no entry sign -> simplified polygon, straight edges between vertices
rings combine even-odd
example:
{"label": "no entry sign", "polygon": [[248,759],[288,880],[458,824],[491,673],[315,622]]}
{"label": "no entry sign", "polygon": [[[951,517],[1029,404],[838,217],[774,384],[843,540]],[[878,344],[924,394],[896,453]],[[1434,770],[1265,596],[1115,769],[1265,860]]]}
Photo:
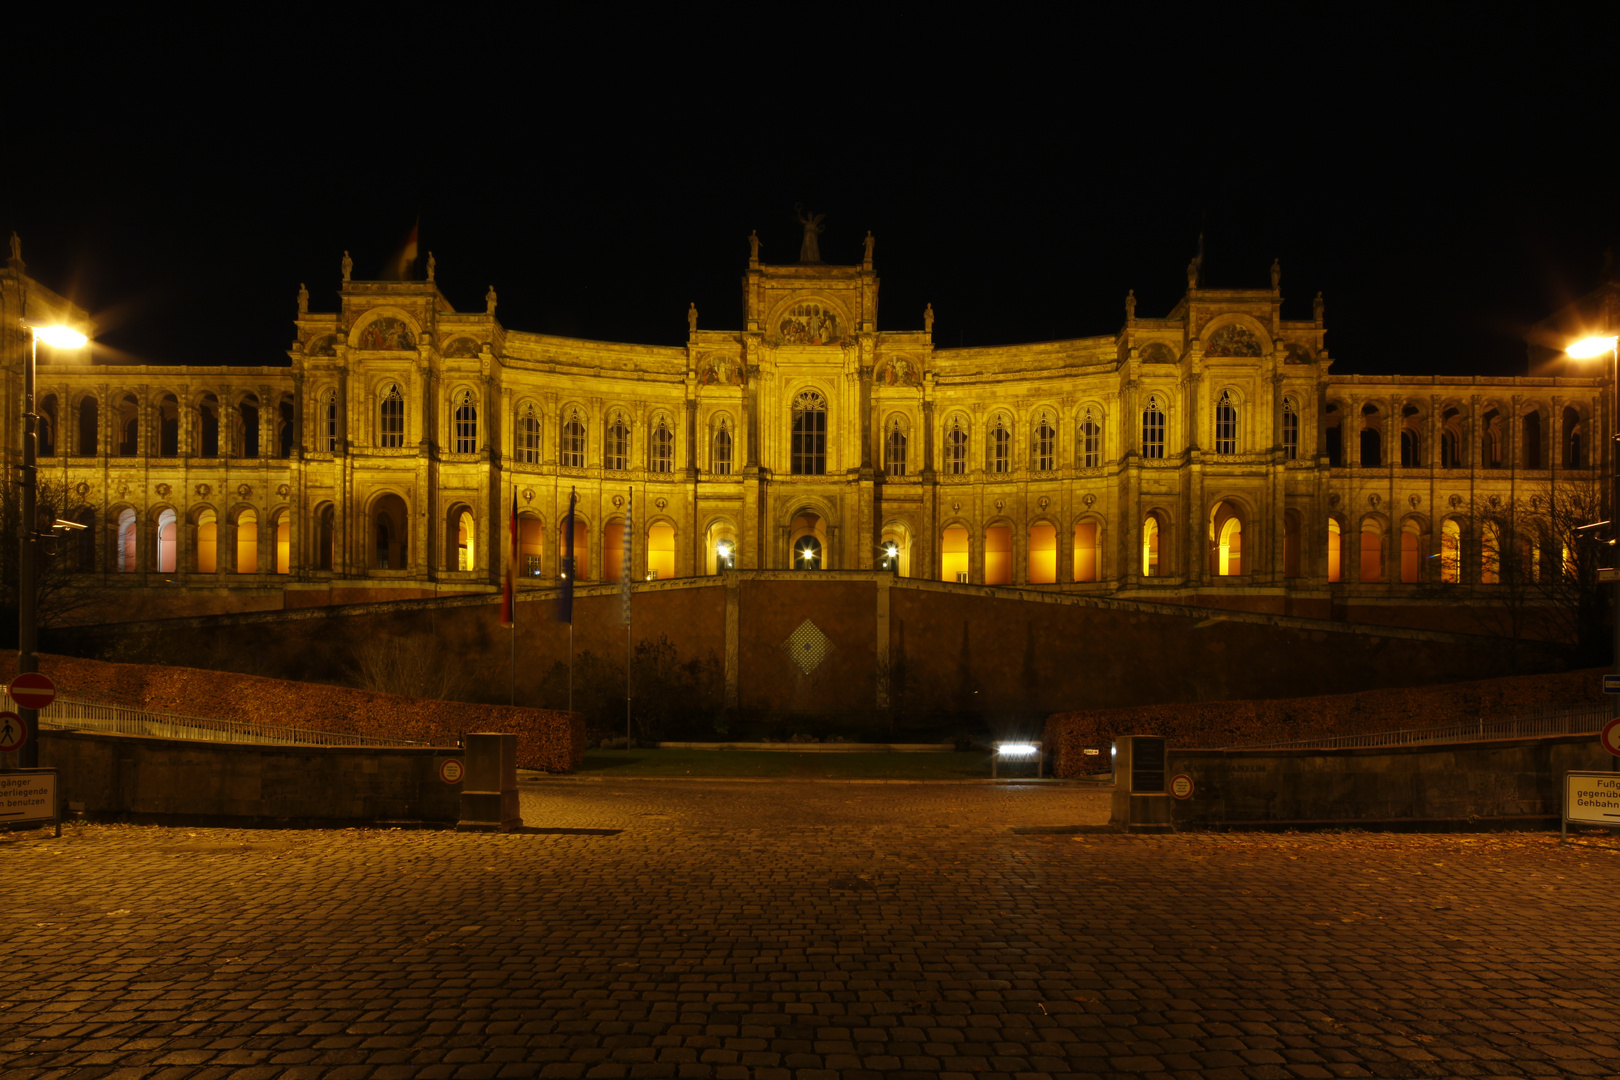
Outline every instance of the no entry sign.
{"label": "no entry sign", "polygon": [[439,773],[441,780],[448,784],[455,784],[460,782],[464,773],[463,762],[458,758],[444,758],[439,767]]}
{"label": "no entry sign", "polygon": [[1606,750],[1613,755],[1620,756],[1620,717],[1609,722],[1602,730],[1600,737],[1601,743]]}
{"label": "no entry sign", "polygon": [[0,711],[0,752],[9,753],[18,750],[27,740],[27,730],[17,713]]}
{"label": "no entry sign", "polygon": [[16,676],[9,685],[8,691],[13,700],[21,707],[36,710],[45,708],[54,700],[57,691],[54,682],[45,675],[37,673],[23,673]]}

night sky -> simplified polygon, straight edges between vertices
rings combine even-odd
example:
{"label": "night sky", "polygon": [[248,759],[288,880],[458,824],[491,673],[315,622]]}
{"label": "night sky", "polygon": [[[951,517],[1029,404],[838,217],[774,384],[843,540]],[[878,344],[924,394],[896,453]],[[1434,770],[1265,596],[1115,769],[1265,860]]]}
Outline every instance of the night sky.
{"label": "night sky", "polygon": [[1595,21],[1457,25],[1458,15],[1322,15],[1309,22],[1201,26],[1179,9],[1139,7],[1128,22],[947,27],[846,25],[832,33],[641,22],[632,42],[606,24],[367,28],[363,24],[218,31],[239,47],[138,50],[112,32],[74,72],[28,73],[50,116],[29,122],[0,179],[0,229],[20,231],[30,272],[97,312],[109,362],[283,364],[299,282],[308,283],[314,310],[334,310],[342,250],[351,250],[359,279],[376,275],[419,216],[422,252],[435,251],[440,287],[460,310],[479,310],[486,285],[497,287],[503,324],[515,329],[669,345],[684,343],[687,302],[697,303],[703,328],[737,327],[748,230],[759,229],[765,262],[797,259],[796,202],[826,215],[823,258],[852,264],[871,228],[882,282],[880,329],[920,329],[923,304],[933,303],[939,346],[1016,343],[1114,333],[1133,287],[1143,316],[1165,315],[1185,289],[1184,269],[1204,233],[1207,287],[1265,287],[1272,258],[1281,258],[1286,318],[1309,318],[1311,297],[1323,290],[1335,373],[1524,374],[1524,327],[1600,282],[1605,248],[1620,245],[1609,54],[1615,25]]}

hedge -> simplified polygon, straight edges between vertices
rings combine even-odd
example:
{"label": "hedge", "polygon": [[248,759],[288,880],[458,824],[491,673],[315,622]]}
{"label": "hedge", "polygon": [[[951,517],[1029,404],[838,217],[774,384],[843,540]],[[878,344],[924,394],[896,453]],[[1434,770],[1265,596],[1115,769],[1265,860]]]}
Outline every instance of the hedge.
{"label": "hedge", "polygon": [[[1370,733],[1438,725],[1512,714],[1553,705],[1588,703],[1602,699],[1600,670],[1521,676],[1410,688],[1384,689],[1307,698],[1181,703],[1055,713],[1045,723],[1045,747],[1053,756],[1053,775],[1065,778],[1111,770],[1109,753],[1115,736],[1147,733],[1167,738],[1172,745],[1184,747],[1220,747],[1252,743]],[[1089,757],[1083,751],[1088,748],[1102,751]]]}
{"label": "hedge", "polygon": [[585,732],[582,714],[560,711],[404,697],[349,688],[186,667],[116,663],[55,655],[40,655],[40,670],[54,680],[63,696],[92,702],[174,712],[210,718],[259,722],[313,730],[418,741],[452,747],[464,732],[498,731],[517,734],[517,766],[555,773],[570,773],[584,762]]}

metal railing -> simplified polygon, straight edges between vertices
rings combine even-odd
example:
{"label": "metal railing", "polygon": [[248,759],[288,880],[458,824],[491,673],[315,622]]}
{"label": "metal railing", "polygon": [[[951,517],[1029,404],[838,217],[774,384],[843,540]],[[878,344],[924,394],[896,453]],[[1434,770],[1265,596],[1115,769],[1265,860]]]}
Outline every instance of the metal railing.
{"label": "metal railing", "polygon": [[1376,733],[1234,745],[1231,749],[1351,748],[1400,746],[1433,743],[1476,741],[1599,732],[1613,717],[1613,705],[1604,702],[1573,706],[1550,707],[1510,717],[1462,722],[1439,726],[1396,730]]}
{"label": "metal railing", "polygon": [[266,723],[201,717],[159,710],[137,709],[58,696],[53,703],[40,713],[41,727],[215,742],[326,746],[429,746],[426,742],[347,733],[330,732]]}

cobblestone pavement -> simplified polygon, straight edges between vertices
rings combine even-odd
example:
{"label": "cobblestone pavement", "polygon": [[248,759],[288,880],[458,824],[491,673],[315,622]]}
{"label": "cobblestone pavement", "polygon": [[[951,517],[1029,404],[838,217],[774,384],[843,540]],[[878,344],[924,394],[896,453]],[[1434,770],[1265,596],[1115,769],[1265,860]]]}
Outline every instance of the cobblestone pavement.
{"label": "cobblestone pavement", "polygon": [[1172,1076],[1228,1077],[1609,1076],[1620,1074],[1620,964],[1611,940],[1620,845],[1603,836],[1560,848],[1556,836],[1231,835],[1128,836],[1015,833],[1013,828],[1101,821],[1107,794],[1073,787],[544,781],[525,785],[524,818],[542,831],[502,837],[431,831],[249,831],[97,825],[0,837],[0,1073],[8,1080],[37,1076],[701,1077]]}

